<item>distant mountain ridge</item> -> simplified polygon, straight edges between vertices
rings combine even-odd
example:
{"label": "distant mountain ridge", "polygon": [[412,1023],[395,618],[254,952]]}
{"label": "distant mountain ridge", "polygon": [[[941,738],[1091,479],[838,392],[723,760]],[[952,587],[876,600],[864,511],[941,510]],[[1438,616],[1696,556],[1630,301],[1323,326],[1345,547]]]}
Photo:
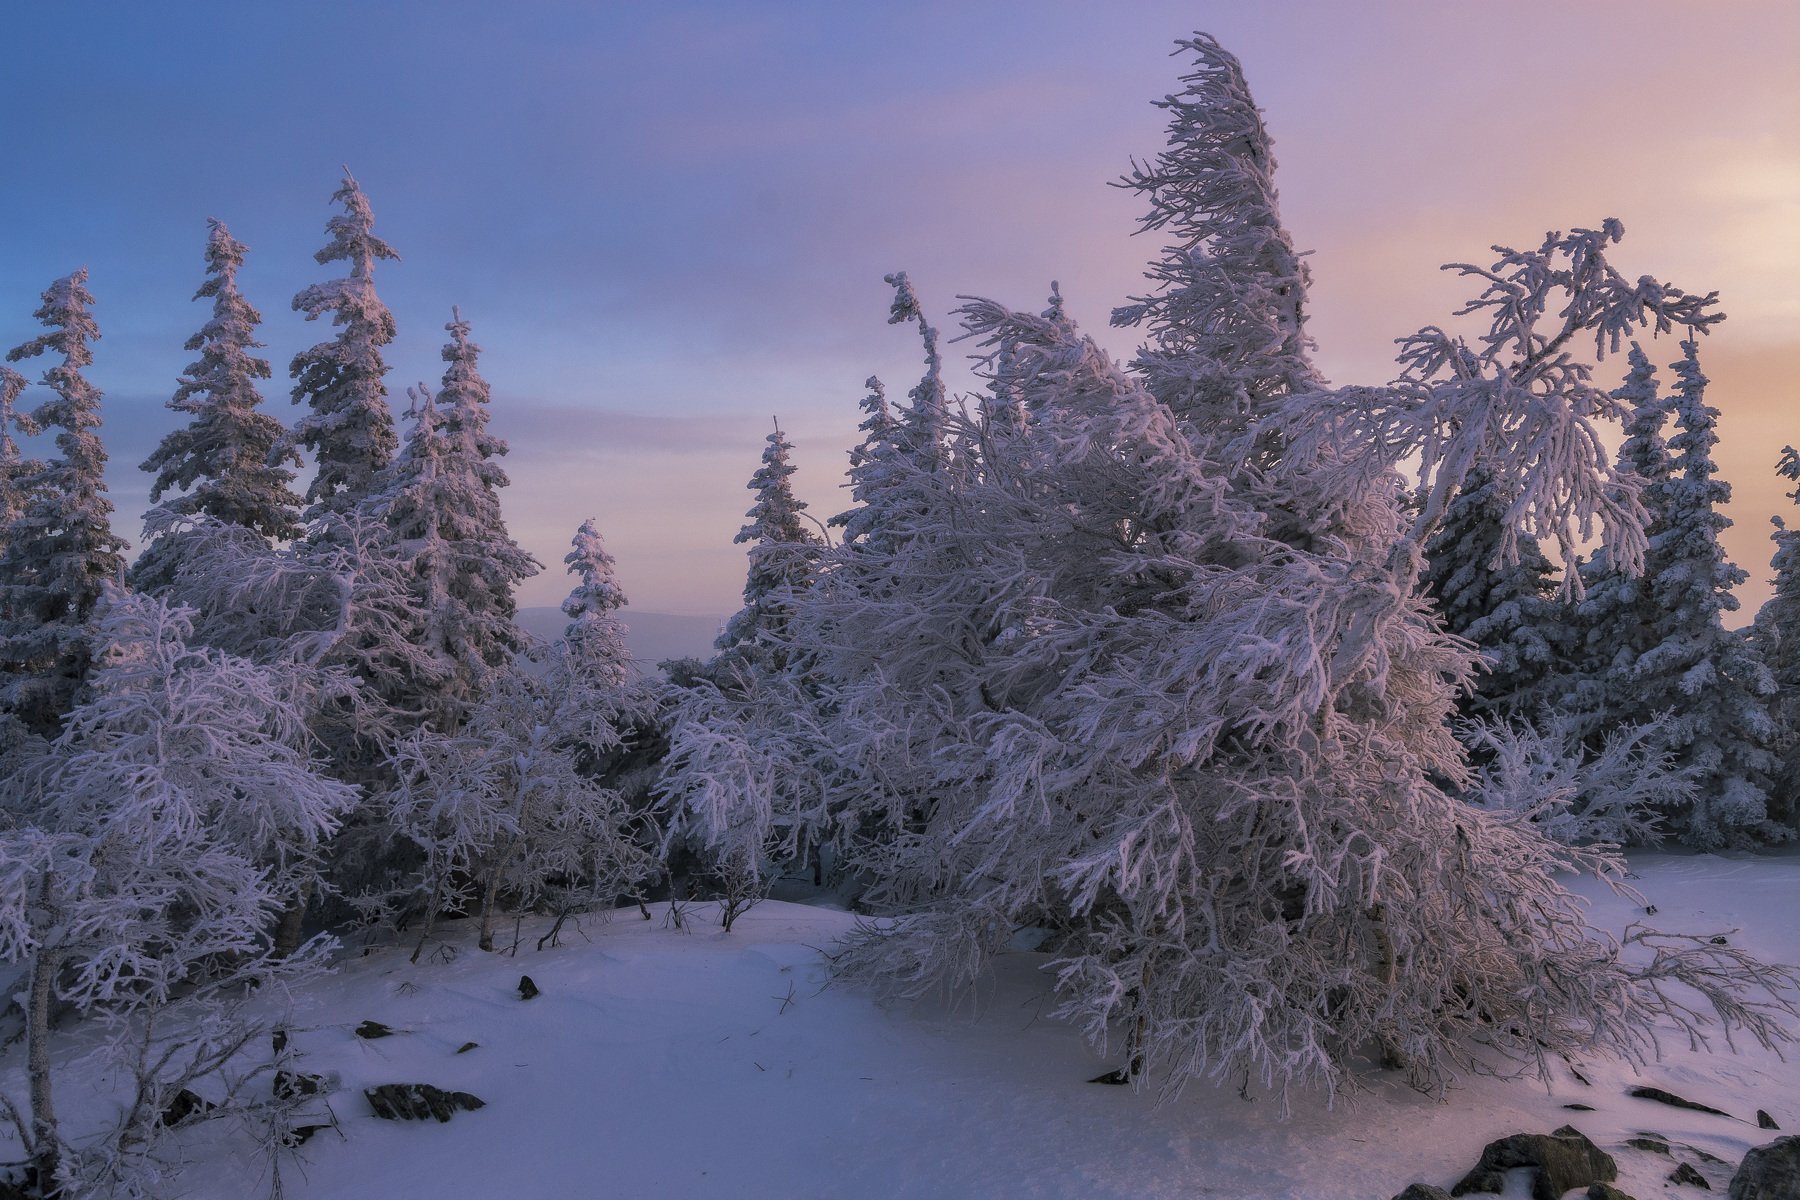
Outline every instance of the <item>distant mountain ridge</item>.
{"label": "distant mountain ridge", "polygon": [[[626,608],[618,613],[628,628],[626,643],[634,659],[650,670],[663,660],[684,657],[709,657],[712,652],[712,645],[727,620],[725,616],[698,616],[639,611]],[[569,619],[557,607],[531,607],[518,610],[516,618],[520,626],[533,636],[548,643],[561,638]]]}

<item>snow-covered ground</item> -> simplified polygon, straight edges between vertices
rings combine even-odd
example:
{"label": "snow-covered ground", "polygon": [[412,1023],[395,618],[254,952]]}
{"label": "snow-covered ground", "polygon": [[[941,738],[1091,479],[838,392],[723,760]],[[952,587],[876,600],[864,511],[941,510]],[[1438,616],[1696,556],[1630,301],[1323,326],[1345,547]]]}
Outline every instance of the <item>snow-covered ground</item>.
{"label": "snow-covered ground", "polygon": [[[533,950],[541,925],[527,921],[517,956],[480,954],[452,927],[454,953],[408,965],[404,948],[357,958],[294,999],[292,1017],[303,1070],[336,1073],[344,1086],[328,1100],[340,1128],[319,1134],[281,1170],[287,1197],[911,1197],[1390,1197],[1414,1179],[1449,1187],[1495,1137],[1572,1123],[1619,1159],[1622,1188],[1639,1197],[1702,1193],[1665,1184],[1671,1159],[1621,1143],[1649,1131],[1726,1160],[1713,1166],[1676,1147],[1721,1189],[1743,1151],[1778,1136],[1755,1127],[1759,1107],[1791,1131],[1800,1128],[1800,1071],[1755,1048],[1709,1056],[1675,1043],[1641,1076],[1613,1062],[1582,1063],[1591,1086],[1560,1074],[1549,1092],[1532,1080],[1467,1079],[1440,1103],[1381,1075],[1347,1108],[1303,1097],[1285,1123],[1272,1100],[1243,1101],[1234,1088],[1199,1088],[1160,1106],[1151,1094],[1086,1082],[1109,1067],[1073,1030],[1049,1018],[1043,955],[1015,954],[971,1004],[882,1006],[858,991],[826,985],[821,953],[855,918],[826,908],[767,901],[722,934],[708,905],[690,908],[686,931],[671,928],[664,905],[647,922],[634,909],[591,920],[552,949]],[[1800,857],[1639,856],[1633,864],[1661,927],[1723,933],[1768,959],[1800,962]],[[182,1133],[185,1197],[234,1200],[269,1194],[268,1166],[218,1124]],[[360,1089],[387,1082],[423,1082],[477,1094],[487,1106],[441,1124],[388,1122],[373,1117]],[[1648,1082],[1736,1115],[1728,1119],[1625,1096],[1631,1085]],[[1618,930],[1641,913],[1593,885],[1596,920]],[[404,1031],[376,1041],[353,1036],[364,1019]],[[521,1001],[519,975],[529,974],[543,994]]]}

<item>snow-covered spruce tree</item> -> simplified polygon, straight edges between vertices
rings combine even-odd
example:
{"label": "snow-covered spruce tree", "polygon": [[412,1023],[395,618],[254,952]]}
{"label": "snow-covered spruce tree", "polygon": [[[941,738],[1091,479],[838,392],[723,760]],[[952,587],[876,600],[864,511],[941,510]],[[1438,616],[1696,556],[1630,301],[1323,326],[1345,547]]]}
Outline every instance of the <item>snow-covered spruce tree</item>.
{"label": "snow-covered spruce tree", "polygon": [[946,446],[948,403],[943,382],[937,330],[927,321],[908,277],[903,271],[883,278],[895,291],[888,318],[890,324],[917,322],[925,358],[925,371],[897,412],[890,407],[881,381],[872,375],[866,382],[868,393],[861,404],[866,417],[859,427],[863,440],[851,451],[849,477],[854,507],[832,518],[830,524],[844,528],[843,543],[879,554],[889,549],[882,527],[890,513],[896,515],[919,500],[906,483],[913,474],[941,469],[949,462]]}
{"label": "snow-covered spruce tree", "polygon": [[19,446],[12,433],[17,421],[15,407],[17,399],[27,385],[27,380],[17,372],[0,365],[0,553],[2,553],[14,521],[21,513],[23,497],[20,487],[20,478],[25,468]]}
{"label": "snow-covered spruce tree", "polygon": [[594,518],[584,520],[572,540],[572,548],[564,560],[569,573],[577,576],[577,583],[560,607],[570,619],[563,638],[566,686],[596,686],[615,689],[624,688],[630,676],[630,655],[626,643],[626,624],[615,614],[629,602],[616,578],[615,561],[606,550]]}
{"label": "snow-covered spruce tree", "polygon": [[[277,451],[284,431],[280,422],[262,410],[257,381],[271,378],[270,364],[253,353],[262,346],[255,336],[261,317],[240,292],[236,279],[246,250],[221,221],[211,219],[205,255],[208,272],[194,299],[212,299],[211,319],[184,346],[200,355],[183,376],[167,407],[190,416],[188,427],[166,435],[141,468],[156,475],[149,494],[177,518],[205,514],[225,523],[253,529],[271,541],[288,541],[299,534],[297,515],[301,500],[290,488],[299,459],[291,450]],[[182,492],[163,501],[165,493]]]}
{"label": "snow-covered spruce tree", "polygon": [[[295,682],[287,672],[190,645],[187,614],[157,599],[115,593],[95,614],[95,664],[87,694],[45,752],[0,782],[6,830],[0,833],[0,959],[29,967],[26,1008],[27,1101],[0,1096],[47,1195],[167,1195],[153,1152],[171,1099],[200,1079],[214,1076],[217,1095],[243,1102],[240,1052],[265,1033],[241,1007],[251,985],[316,967],[323,944],[283,960],[270,953],[271,924],[288,888],[355,798],[353,789],[325,777],[312,759]],[[111,1130],[69,1129],[57,1117],[51,1012],[63,1005],[110,1020],[104,1052],[114,1058],[127,1091]]]}
{"label": "snow-covered spruce tree", "polygon": [[[669,744],[655,790],[671,814],[664,853],[676,871],[701,873],[721,895],[727,930],[739,912],[763,895],[782,869],[809,868],[822,880],[818,833],[823,822],[822,793],[810,771],[794,769],[816,747],[809,715],[820,699],[810,687],[804,655],[795,653],[792,612],[815,578],[825,543],[802,520],[806,505],[792,493],[790,446],[777,423],[748,486],[757,497],[735,542],[750,544],[743,608],[725,625],[705,677],[675,692],[663,719]],[[886,413],[876,384],[869,431]]]}
{"label": "snow-covered spruce tree", "polygon": [[733,543],[749,543],[747,575],[743,593],[744,607],[728,621],[715,644],[719,654],[714,664],[714,673],[724,678],[758,669],[780,672],[787,666],[788,624],[794,597],[805,590],[815,574],[822,539],[803,522],[806,504],[795,496],[789,479],[796,470],[788,461],[792,448],[777,423],[748,486],[757,497]]}
{"label": "snow-covered spruce tree", "polygon": [[845,528],[845,542],[866,540],[875,514],[870,501],[880,491],[889,472],[889,461],[898,451],[898,424],[888,403],[884,386],[878,377],[871,376],[865,381],[866,393],[860,404],[865,417],[858,427],[862,439],[850,450],[849,483],[856,506],[830,518],[829,526]]}
{"label": "snow-covered spruce tree", "polygon": [[32,435],[54,428],[57,456],[13,476],[20,508],[0,546],[0,712],[11,712],[29,731],[51,737],[87,672],[90,654],[86,624],[106,582],[120,578],[125,543],[110,528],[111,504],[102,474],[107,458],[98,436],[101,394],[81,373],[93,361],[89,343],[99,337],[84,268],[50,285],[35,315],[50,331],[7,352],[7,360],[16,362],[49,352],[60,357],[41,377],[55,395],[18,421]]}
{"label": "snow-covered spruce tree", "polygon": [[1534,542],[1520,541],[1516,559],[1507,562],[1500,545],[1509,505],[1478,464],[1446,511],[1443,525],[1425,547],[1426,567],[1421,581],[1450,631],[1477,644],[1486,666],[1459,707],[1465,716],[1492,715],[1529,718],[1547,703],[1571,636],[1565,627],[1565,606],[1553,598],[1552,567]]}
{"label": "snow-covered spruce tree", "polygon": [[397,252],[372,232],[373,215],[359,184],[347,173],[334,198],[345,211],[326,222],[331,241],[314,255],[318,263],[347,262],[348,276],[302,289],[291,305],[310,321],[330,313],[337,335],[294,356],[290,368],[294,402],[307,404],[310,411],[297,422],[282,450],[303,446],[311,450],[318,469],[306,493],[306,521],[346,512],[373,492],[378,476],[391,460],[398,442],[383,380],[387,369],[380,350],[396,336],[393,317],[377,295],[372,275],[377,260],[398,260]]}
{"label": "snow-covered spruce tree", "polygon": [[[1775,550],[1771,564],[1774,571],[1773,595],[1758,612],[1750,633],[1777,689],[1770,704],[1775,724],[1778,763],[1769,793],[1770,817],[1792,830],[1800,820],[1800,531],[1789,529],[1781,517],[1773,517]],[[1800,484],[1800,454],[1791,446],[1783,447],[1776,472],[1791,482]],[[1800,503],[1800,485],[1787,495]]]}
{"label": "snow-covered spruce tree", "polygon": [[620,790],[638,808],[649,808],[648,795],[662,755],[661,708],[667,699],[666,689],[637,676],[626,640],[627,624],[616,614],[628,603],[594,520],[590,518],[578,529],[564,562],[577,581],[561,607],[570,620],[561,639],[550,648],[545,685],[556,701],[548,711],[558,739],[575,752],[579,770]]}
{"label": "snow-covered spruce tree", "polygon": [[507,445],[487,431],[489,387],[478,371],[479,348],[468,340],[469,326],[457,313],[445,328],[453,335],[442,354],[448,366],[438,396],[422,386],[411,391],[413,428],[402,451],[384,472],[369,506],[385,520],[391,539],[387,551],[409,565],[418,647],[441,662],[428,695],[393,697],[405,709],[435,708],[440,728],[452,729],[489,672],[508,667],[525,642],[515,620],[514,586],[537,572],[538,564],[509,537],[497,494],[509,481],[496,460]]}
{"label": "snow-covered spruce tree", "polygon": [[1695,341],[1683,342],[1683,359],[1672,367],[1677,380],[1671,405],[1674,434],[1668,439],[1669,470],[1647,488],[1646,502],[1655,516],[1642,582],[1646,600],[1639,652],[1617,691],[1634,705],[1622,715],[1627,719],[1658,719],[1654,739],[1695,775],[1695,803],[1673,818],[1679,838],[1690,844],[1710,848],[1770,834],[1765,788],[1775,767],[1773,747],[1776,732],[1767,708],[1777,686],[1744,633],[1723,628],[1723,616],[1739,607],[1732,590],[1746,575],[1726,559],[1718,535],[1732,523],[1717,510],[1730,498],[1730,485],[1718,479],[1712,458],[1717,410],[1708,405]]}
{"label": "snow-covered spruce tree", "polygon": [[[1708,301],[1647,280],[1630,286],[1606,262],[1614,224],[1502,254],[1469,310],[1492,318],[1477,347],[1433,329],[1405,341],[1406,378],[1393,387],[1322,390],[1309,366],[1263,341],[1236,359],[1152,357],[1140,383],[1062,321],[972,302],[963,319],[1026,392],[1024,446],[989,437],[988,462],[911,479],[923,501],[894,533],[904,554],[835,554],[796,620],[834,702],[824,741],[843,755],[868,806],[910,804],[891,841],[865,858],[896,918],[872,927],[838,959],[844,973],[911,993],[969,981],[1022,924],[1053,927],[1063,1008],[1099,1039],[1123,1033],[1130,1075],[1159,1070],[1172,1088],[1199,1076],[1270,1087],[1345,1085],[1356,1058],[1376,1048],[1431,1086],[1473,1063],[1515,1062],[1542,1072],[1557,1053],[1647,1053],[1656,1019],[1692,1020],[1667,983],[1699,986],[1724,1024],[1779,1042],[1794,980],[1727,947],[1636,933],[1663,952],[1643,966],[1591,928],[1554,873],[1574,862],[1617,876],[1619,860],[1560,847],[1523,820],[1487,815],[1445,790],[1468,777],[1446,719],[1473,655],[1441,630],[1419,588],[1423,549],[1476,460],[1505,488],[1516,537],[1548,538],[1572,559],[1577,527],[1595,521],[1622,560],[1642,559],[1641,508],[1609,471],[1593,419],[1613,411],[1571,343],[1593,337],[1598,355],[1635,327],[1706,326]],[[1180,378],[1216,380],[1219,395],[1258,397],[1254,472],[1231,421],[1180,415],[1155,391]],[[1417,506],[1407,506],[1396,467],[1415,455],[1424,468]],[[1207,38],[1187,43],[1219,78],[1237,68]],[[1292,298],[1247,285],[1220,293],[1279,308]],[[1207,122],[1185,111],[1176,139],[1205,140]],[[1762,1008],[1736,990],[1750,980],[1777,992]],[[977,456],[965,422],[954,421],[958,455]]]}
{"label": "snow-covered spruce tree", "polygon": [[[1651,617],[1643,572],[1617,567],[1605,547],[1600,547],[1578,565],[1574,583],[1581,585],[1581,594],[1570,598],[1570,642],[1559,678],[1553,683],[1555,705],[1573,716],[1583,741],[1595,747],[1636,705],[1626,686],[1634,662],[1645,647],[1644,639]],[[1628,353],[1628,374],[1611,396],[1621,411],[1624,436],[1617,458],[1617,473],[1630,481],[1640,495],[1668,477],[1670,460],[1663,433],[1670,405],[1661,393],[1655,369],[1639,344],[1633,342]],[[1646,511],[1646,536],[1654,534],[1659,526],[1656,512]]]}

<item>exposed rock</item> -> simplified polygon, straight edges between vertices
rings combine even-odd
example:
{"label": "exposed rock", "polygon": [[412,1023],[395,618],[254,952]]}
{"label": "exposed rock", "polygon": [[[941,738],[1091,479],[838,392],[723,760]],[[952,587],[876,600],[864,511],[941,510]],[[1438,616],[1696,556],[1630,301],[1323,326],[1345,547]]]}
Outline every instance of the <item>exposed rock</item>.
{"label": "exposed rock", "polygon": [[1451,1200],[1450,1194],[1442,1189],[1434,1186],[1420,1183],[1415,1183],[1410,1185],[1402,1192],[1395,1196],[1392,1200]]}
{"label": "exposed rock", "polygon": [[485,1107],[485,1102],[469,1093],[457,1091],[447,1092],[428,1084],[400,1084],[396,1083],[365,1089],[364,1093],[377,1117],[392,1120],[423,1120],[430,1118],[446,1123],[457,1110],[473,1111]]}
{"label": "exposed rock", "polygon": [[1116,1086],[1129,1085],[1132,1081],[1128,1072],[1122,1068],[1116,1068],[1088,1080],[1090,1083]]}
{"label": "exposed rock", "polygon": [[1730,1114],[1716,1108],[1686,1099],[1662,1089],[1650,1086],[1640,1086],[1629,1089],[1628,1095],[1694,1111],[1729,1117]]}
{"label": "exposed rock", "polygon": [[317,1132],[334,1127],[330,1124],[307,1124],[292,1127],[283,1134],[281,1140],[283,1145],[290,1149],[306,1144]]}
{"label": "exposed rock", "polygon": [[461,1045],[455,1052],[459,1055],[480,1047],[478,1042],[469,1041]]}
{"label": "exposed rock", "polygon": [[1778,1130],[1781,1128],[1766,1110],[1759,1109],[1756,1114],[1757,1122],[1760,1128],[1771,1130]]}
{"label": "exposed rock", "polygon": [[1577,1102],[1564,1104],[1562,1107],[1568,1110],[1584,1112],[1590,1112],[1595,1111],[1593,1106]]}
{"label": "exposed rock", "polygon": [[1748,1152],[1729,1185],[1728,1194],[1731,1200],[1792,1200],[1800,1195],[1800,1136],[1787,1136]]}
{"label": "exposed rock", "polygon": [[1655,1138],[1647,1136],[1639,1136],[1628,1139],[1624,1144],[1628,1147],[1669,1156],[1672,1151],[1667,1143]]}
{"label": "exposed rock", "polygon": [[392,1036],[396,1031],[382,1023],[371,1020],[363,1020],[354,1031],[355,1037],[370,1040]]}
{"label": "exposed rock", "polygon": [[522,1000],[529,1000],[541,994],[540,990],[533,980],[527,975],[522,975],[518,985],[518,992]]}
{"label": "exposed rock", "polygon": [[1601,1182],[1591,1185],[1585,1195],[1587,1200],[1635,1200],[1631,1196],[1610,1184]]}
{"label": "exposed rock", "polygon": [[1563,1126],[1550,1135],[1520,1134],[1488,1143],[1477,1166],[1451,1189],[1453,1197],[1475,1192],[1505,1192],[1507,1171],[1518,1168],[1531,1168],[1532,1200],[1560,1200],[1567,1191],[1617,1179],[1616,1162],[1573,1127]]}
{"label": "exposed rock", "polygon": [[1681,1163],[1668,1176],[1668,1181],[1676,1184],[1694,1186],[1706,1190],[1711,1190],[1711,1184],[1691,1164]]}
{"label": "exposed rock", "polygon": [[278,1068],[274,1073],[273,1082],[273,1090],[275,1098],[285,1100],[296,1099],[300,1097],[320,1094],[327,1090],[328,1080],[323,1075],[294,1072]]}
{"label": "exposed rock", "polygon": [[217,1107],[213,1102],[208,1101],[187,1089],[180,1089],[160,1115],[160,1124],[166,1127],[176,1125],[193,1115],[209,1111]]}

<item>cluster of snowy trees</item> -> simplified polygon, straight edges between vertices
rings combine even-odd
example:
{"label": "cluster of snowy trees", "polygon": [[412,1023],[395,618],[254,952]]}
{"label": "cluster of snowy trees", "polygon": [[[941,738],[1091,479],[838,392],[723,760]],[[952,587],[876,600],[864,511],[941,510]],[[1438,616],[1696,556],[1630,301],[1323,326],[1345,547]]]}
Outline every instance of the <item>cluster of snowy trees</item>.
{"label": "cluster of snowy trees", "polygon": [[[1656,1020],[1690,1024],[1695,987],[1711,1020],[1782,1041],[1794,982],[1715,943],[1635,930],[1623,946],[1589,928],[1556,875],[1573,867],[1621,876],[1616,844],[1670,833],[1705,848],[1789,837],[1777,746],[1788,744],[1780,679],[1794,542],[1781,533],[1781,596],[1749,633],[1723,629],[1738,573],[1720,555],[1712,425],[1695,346],[1718,319],[1714,298],[1619,273],[1610,259],[1624,231],[1614,220],[1454,270],[1471,283],[1469,335],[1433,326],[1401,340],[1399,379],[1380,387],[1333,387],[1316,371],[1304,329],[1309,274],[1278,215],[1269,139],[1234,58],[1200,35],[1181,91],[1168,97],[1169,147],[1119,180],[1147,203],[1142,229],[1166,238],[1146,292],[1112,314],[1147,337],[1134,362],[1117,363],[1074,325],[1055,286],[1041,313],[971,299],[957,312],[985,379],[973,396],[947,397],[938,342],[907,276],[894,275],[891,321],[918,327],[926,369],[899,406],[871,379],[835,545],[799,522],[778,433],[757,476],[747,605],[674,708],[663,790],[671,834],[743,874],[835,869],[876,917],[833,961],[840,975],[907,995],[965,986],[1021,935],[1052,951],[1062,1014],[1121,1051],[1124,1075],[1178,1088],[1198,1077],[1266,1090],[1352,1084],[1357,1063],[1376,1056],[1429,1088],[1470,1067],[1525,1066],[1596,1049],[1639,1056]],[[1674,394],[1662,400],[1639,342],[1680,341]],[[1617,391],[1596,379],[1624,351],[1633,370]],[[1631,435],[1616,461],[1603,436],[1615,420]]]}
{"label": "cluster of snowy trees", "polygon": [[[553,647],[532,647],[515,622],[513,588],[540,568],[508,535],[499,504],[505,443],[488,431],[489,392],[468,323],[452,309],[440,387],[409,389],[409,432],[400,437],[383,380],[396,322],[375,291],[374,268],[397,254],[376,235],[365,194],[346,176],[317,262],[346,272],[293,298],[308,321],[328,317],[333,335],[297,355],[289,368],[302,417],[291,429],[261,409],[258,313],[237,287],[246,247],[212,221],[200,298],[211,306],[169,407],[188,418],[142,464],[154,476],[145,550],[128,570],[102,476],[100,394],[84,376],[98,333],[84,271],[51,284],[36,315],[47,331],[10,352],[9,361],[51,356],[40,382],[50,396],[28,413],[16,409],[28,380],[0,368],[0,957],[21,975],[6,1037],[26,1043],[29,1098],[0,1097],[29,1162],[30,1186],[69,1195],[155,1188],[153,1147],[176,1095],[208,1076],[213,1092],[239,1092],[270,1067],[246,1049],[269,1044],[241,1003],[254,987],[319,966],[340,931],[372,922],[431,924],[443,912],[476,914],[481,947],[492,948],[499,913],[547,905],[569,913],[636,894],[656,871],[656,834],[613,783],[620,752],[659,701],[631,671],[615,610],[625,602],[598,534],[587,523],[574,538],[568,636]],[[113,1127],[72,1133],[57,1120],[50,1041],[72,1011],[109,1019],[137,1092]],[[12,431],[55,432],[55,457],[26,460]],[[303,496],[293,490],[304,452],[316,469]]]}
{"label": "cluster of snowy trees", "polygon": [[[498,495],[507,483],[470,325],[452,309],[440,387],[410,389],[405,437],[395,427],[382,352],[397,332],[373,276],[394,255],[348,176],[317,261],[345,270],[292,300],[333,335],[293,358],[294,427],[261,410],[258,314],[236,285],[246,248],[214,221],[199,298],[212,304],[169,408],[189,418],[142,465],[155,476],[144,551],[128,569],[101,478],[100,395],[83,376],[97,334],[83,272],[53,283],[14,362],[49,354],[42,404],[20,412],[26,378],[0,367],[0,958],[20,974],[8,1036],[25,1043],[29,1096],[0,1098],[40,1192],[144,1188],[170,1101],[205,1076],[248,1090],[261,1030],[242,1003],[256,985],[314,968],[351,928],[418,929],[421,951],[444,915],[469,915],[486,950],[504,912],[575,912],[649,894],[720,896],[727,922],[786,873],[832,882],[877,916],[833,961],[842,975],[908,994],[965,985],[1024,932],[1051,950],[1064,1014],[1122,1051],[1126,1078],[1339,1088],[1371,1053],[1429,1087],[1459,1072],[1604,1048],[1641,1056],[1658,1019],[1784,1040],[1793,978],[1715,942],[1638,931],[1622,946],[1588,928],[1559,871],[1623,872],[1612,843],[1671,830],[1705,847],[1783,836],[1800,708],[1800,543],[1778,531],[1778,596],[1747,635],[1722,628],[1739,572],[1720,555],[1712,424],[1695,345],[1720,316],[1703,297],[1613,268],[1616,221],[1470,267],[1472,338],[1433,327],[1404,339],[1397,382],[1338,388],[1320,377],[1304,329],[1309,274],[1277,214],[1270,141],[1234,58],[1196,35],[1163,152],[1122,178],[1169,244],[1114,322],[1146,334],[1135,361],[1119,364],[1074,325],[1055,286],[1041,313],[971,299],[957,314],[978,349],[983,388],[953,401],[932,327],[907,276],[894,274],[890,322],[916,327],[926,367],[901,404],[870,379],[846,512],[818,524],[791,490],[791,445],[777,426],[751,479],[746,592],[711,657],[647,680],[627,661],[614,564],[591,520],[572,539],[566,636],[535,647],[515,623],[513,589],[540,568],[507,534]],[[137,1091],[113,1128],[72,1132],[57,1121],[50,1040],[71,1011],[115,1021]],[[1635,342],[1623,387],[1599,386],[1595,369],[1633,339],[1682,338],[1669,396]],[[25,460],[12,428],[55,433],[55,458]],[[1616,462],[1601,439],[1614,418],[1629,435]]]}

